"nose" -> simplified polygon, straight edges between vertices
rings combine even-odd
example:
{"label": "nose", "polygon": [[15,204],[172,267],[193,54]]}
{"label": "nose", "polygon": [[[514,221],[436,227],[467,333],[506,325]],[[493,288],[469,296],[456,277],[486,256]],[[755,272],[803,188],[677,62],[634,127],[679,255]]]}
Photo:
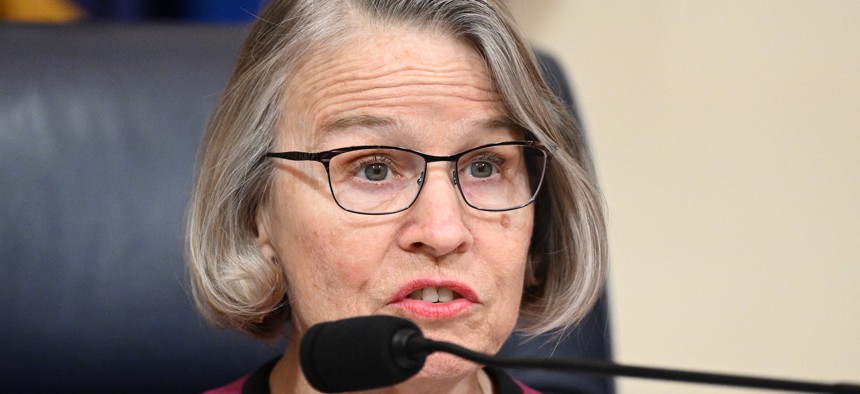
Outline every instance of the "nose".
{"label": "nose", "polygon": [[462,253],[469,249],[473,242],[472,234],[463,219],[467,209],[448,172],[444,168],[444,163],[437,163],[441,167],[435,171],[428,168],[423,187],[418,198],[412,206],[406,213],[407,217],[398,236],[398,244],[402,249],[414,252],[423,252],[437,258],[453,253]]}

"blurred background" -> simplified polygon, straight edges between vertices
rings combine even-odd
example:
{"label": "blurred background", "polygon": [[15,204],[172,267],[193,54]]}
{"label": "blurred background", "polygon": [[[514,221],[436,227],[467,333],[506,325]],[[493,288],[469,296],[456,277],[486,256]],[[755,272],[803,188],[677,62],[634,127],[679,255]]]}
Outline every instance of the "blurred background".
{"label": "blurred background", "polygon": [[[630,1],[508,0],[532,44],[555,55],[570,74],[608,205],[611,263],[609,284],[615,355],[618,362],[827,381],[860,381],[860,128],[860,1],[688,1],[676,0]],[[172,21],[245,23],[253,18],[261,0],[185,1],[83,0],[0,0],[0,18],[44,22],[124,21]],[[619,379],[620,393],[750,393],[758,391]]]}
{"label": "blurred background", "polygon": [[234,23],[250,21],[260,8],[261,0],[53,0],[0,0],[0,19],[34,22],[73,22],[100,21],[123,22],[176,21]]}
{"label": "blurred background", "polygon": [[[615,357],[620,362],[814,379],[860,381],[860,16],[860,1],[685,1],[681,0],[625,1],[510,0],[511,5],[525,33],[535,45],[557,55],[571,76],[608,205],[611,259],[609,283]],[[761,392],[620,379],[620,393],[722,393]]]}

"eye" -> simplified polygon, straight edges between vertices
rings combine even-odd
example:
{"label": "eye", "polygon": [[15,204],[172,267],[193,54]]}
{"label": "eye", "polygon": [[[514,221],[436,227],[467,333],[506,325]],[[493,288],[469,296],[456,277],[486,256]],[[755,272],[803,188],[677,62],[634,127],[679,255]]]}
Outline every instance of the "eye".
{"label": "eye", "polygon": [[382,181],[389,177],[391,172],[389,166],[383,163],[372,163],[364,167],[362,171],[365,178],[371,181]]}
{"label": "eye", "polygon": [[499,173],[505,163],[505,159],[499,155],[493,152],[487,152],[485,151],[469,159],[466,163],[467,165],[463,169],[464,175],[478,179],[484,179],[492,177]]}
{"label": "eye", "polygon": [[495,168],[493,164],[487,161],[475,161],[470,163],[466,173],[471,176],[477,178],[487,178],[493,175],[495,171]]}
{"label": "eye", "polygon": [[395,164],[390,156],[377,153],[355,159],[349,166],[351,169],[350,173],[355,177],[372,182],[380,182],[385,181],[391,178],[395,175],[395,170],[391,166]]}

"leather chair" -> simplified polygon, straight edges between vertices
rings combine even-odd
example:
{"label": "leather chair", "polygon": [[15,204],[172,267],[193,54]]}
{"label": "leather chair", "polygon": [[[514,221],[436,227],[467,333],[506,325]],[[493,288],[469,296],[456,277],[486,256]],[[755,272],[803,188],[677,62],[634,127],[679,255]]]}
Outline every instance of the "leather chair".
{"label": "leather chair", "polygon": [[[199,140],[206,119],[225,84],[245,32],[245,27],[215,26],[89,24],[58,26],[0,24],[0,389],[11,392],[197,392],[228,383],[282,352],[284,343],[264,344],[231,332],[211,328],[199,317],[190,299],[183,260],[182,233],[183,214],[191,186]],[[606,306],[603,302],[579,329],[557,347],[534,341],[522,346],[515,338],[503,350],[510,354],[533,354],[607,359],[610,354]],[[597,377],[521,371],[518,376],[533,387],[550,392],[612,393],[613,381]],[[560,96],[573,104],[565,79],[555,63],[542,57]]]}

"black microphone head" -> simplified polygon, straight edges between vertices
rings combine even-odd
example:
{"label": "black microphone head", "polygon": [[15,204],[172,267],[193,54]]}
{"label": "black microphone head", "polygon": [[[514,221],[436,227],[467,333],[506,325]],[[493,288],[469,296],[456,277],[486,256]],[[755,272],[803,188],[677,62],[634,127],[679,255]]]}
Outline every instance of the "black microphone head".
{"label": "black microphone head", "polygon": [[421,331],[413,322],[404,319],[390,316],[365,316],[318,324],[311,327],[301,340],[300,355],[301,367],[308,382],[316,389],[323,392],[336,392],[365,390],[393,385],[406,380],[418,373],[424,365],[426,354],[411,357],[406,350],[406,339],[415,335],[421,336]]}

